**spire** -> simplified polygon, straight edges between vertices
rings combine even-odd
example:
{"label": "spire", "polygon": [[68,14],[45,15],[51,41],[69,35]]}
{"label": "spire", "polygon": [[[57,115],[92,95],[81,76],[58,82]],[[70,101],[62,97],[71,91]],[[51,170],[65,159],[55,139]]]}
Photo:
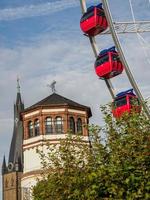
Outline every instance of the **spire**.
{"label": "spire", "polygon": [[6,165],[5,154],[3,158],[2,169],[2,175],[6,173],[5,172],[7,171],[7,169]]}
{"label": "spire", "polygon": [[17,77],[17,93],[20,93],[20,85],[19,81],[20,81],[19,77]]}
{"label": "spire", "polygon": [[22,103],[20,91],[20,80],[18,76],[17,78],[17,92],[16,105],[18,104],[19,105],[23,104]]}
{"label": "spire", "polygon": [[[10,163],[11,167],[12,165],[15,166],[15,164],[16,160],[20,160],[20,164],[19,168],[22,169],[23,163],[22,157],[23,158],[22,154],[22,150],[23,134],[23,125],[21,119],[20,114],[24,109],[24,104],[22,102],[21,98],[20,89],[19,78],[17,78],[17,91],[16,104],[14,104],[14,125],[12,138],[11,143],[9,155],[8,166]],[[16,168],[12,168],[13,170]]]}

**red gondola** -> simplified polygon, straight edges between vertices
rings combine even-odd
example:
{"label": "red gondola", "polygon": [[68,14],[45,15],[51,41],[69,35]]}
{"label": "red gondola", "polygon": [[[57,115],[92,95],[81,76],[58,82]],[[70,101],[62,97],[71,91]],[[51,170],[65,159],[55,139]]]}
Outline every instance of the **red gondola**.
{"label": "red gondola", "polygon": [[92,6],[88,8],[86,14],[85,12],[81,18],[80,23],[80,25],[81,29],[84,33],[89,35],[90,36],[95,36],[100,33],[107,29],[108,25],[103,8],[102,9],[102,4],[100,4],[96,6]]}
{"label": "red gondola", "polygon": [[114,117],[117,118],[121,117],[125,112],[131,113],[132,112],[140,113],[141,111],[141,106],[137,97],[133,92],[133,89],[131,89],[126,91],[125,91],[118,94],[117,94],[115,99],[114,100],[112,107],[113,107],[112,112]]}
{"label": "red gondola", "polygon": [[116,50],[115,51],[115,47],[111,47],[111,48],[101,51],[95,62],[95,71],[98,76],[102,79],[108,79],[118,75],[121,74],[124,68],[122,62],[121,62],[118,54]]}

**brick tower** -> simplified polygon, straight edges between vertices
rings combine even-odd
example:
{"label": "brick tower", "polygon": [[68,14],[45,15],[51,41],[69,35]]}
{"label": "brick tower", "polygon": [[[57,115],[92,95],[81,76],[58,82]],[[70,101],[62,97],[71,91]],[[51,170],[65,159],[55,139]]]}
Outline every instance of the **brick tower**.
{"label": "brick tower", "polygon": [[73,134],[79,133],[83,136],[84,140],[88,141],[88,129],[83,125],[87,125],[89,121],[89,117],[91,117],[91,111],[89,107],[82,105],[64,97],[58,94],[54,93],[37,103],[26,109],[22,113],[23,124],[24,130],[23,150],[24,160],[24,168],[21,183],[23,190],[23,196],[31,200],[30,193],[30,188],[36,184],[36,180],[40,173],[41,165],[39,156],[36,152],[37,147],[42,149],[46,153],[47,150],[46,145],[47,141],[51,144],[59,144],[59,139],[65,139],[67,131],[71,130]]}

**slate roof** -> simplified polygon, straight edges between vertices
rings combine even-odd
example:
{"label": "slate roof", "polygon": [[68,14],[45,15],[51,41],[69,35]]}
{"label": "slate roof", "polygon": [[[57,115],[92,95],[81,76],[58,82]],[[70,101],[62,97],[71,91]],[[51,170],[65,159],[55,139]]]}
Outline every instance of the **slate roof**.
{"label": "slate roof", "polygon": [[56,106],[54,107],[59,106],[68,106],[76,108],[81,108],[79,109],[87,110],[89,114],[89,116],[92,116],[90,107],[88,107],[73,101],[58,94],[54,93],[45,98],[33,105],[25,109],[23,112],[26,111],[36,108],[40,107],[51,106],[51,107]]}
{"label": "slate roof", "polygon": [[[20,114],[22,110],[23,112],[24,106],[24,105],[21,100],[21,96],[20,92],[17,93],[16,104],[14,104],[14,125],[12,138],[10,148],[9,155],[8,164],[11,163],[15,166],[16,161],[19,165],[19,171],[22,171],[23,163],[22,149],[23,135],[23,128],[22,121],[20,119]],[[15,171],[15,168],[13,168],[12,171]]]}
{"label": "slate roof", "polygon": [[5,173],[7,170],[6,162],[5,157],[4,155],[3,159],[2,168],[2,175],[5,174]]}

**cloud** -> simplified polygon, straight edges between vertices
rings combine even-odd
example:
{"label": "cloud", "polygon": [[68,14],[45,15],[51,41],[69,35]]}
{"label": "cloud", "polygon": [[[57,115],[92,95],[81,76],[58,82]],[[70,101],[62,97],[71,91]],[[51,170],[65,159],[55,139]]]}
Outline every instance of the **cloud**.
{"label": "cloud", "polygon": [[[34,5],[35,4],[30,5],[12,8],[10,8],[0,9],[0,21],[8,21],[20,19],[26,18],[30,18],[33,17],[46,15],[55,13],[61,11],[65,10],[66,9],[76,7],[80,5],[79,0],[58,0],[56,1],[43,3]],[[98,2],[98,0],[87,0],[86,2],[87,4],[91,2],[93,3],[93,4]]]}
{"label": "cloud", "polygon": [[40,16],[54,13],[60,11],[61,11],[65,9],[75,7],[79,5],[79,1],[77,0],[60,0],[53,2],[49,2],[36,5],[32,5],[20,7],[12,8],[8,8],[0,10],[0,21],[16,20],[17,19],[28,18],[36,16]]}
{"label": "cloud", "polygon": [[[64,41],[60,39],[52,41],[47,39],[41,41],[37,44],[32,44],[28,46],[23,46],[16,48],[12,50],[8,49],[1,49],[1,52],[3,52],[1,59],[1,75],[0,84],[1,82],[0,90],[4,91],[1,100],[4,105],[9,106],[9,110],[5,116],[10,115],[8,112],[12,112],[13,101],[15,100],[16,90],[15,85],[17,74],[21,75],[21,90],[24,97],[25,103],[28,106],[43,98],[49,94],[49,89],[45,86],[55,79],[57,82],[56,88],[58,92],[65,96],[67,95],[69,99],[70,98],[79,102],[79,103],[86,104],[90,106],[96,104],[99,114],[99,106],[103,100],[98,99],[108,99],[107,95],[103,95],[101,98],[101,93],[99,93],[99,98],[95,98],[94,95],[95,91],[100,89],[102,83],[105,88],[103,81],[99,81],[96,76],[94,72],[94,57],[88,41],[83,39],[77,38],[72,41],[68,38],[69,39]],[[4,88],[9,88],[9,90],[4,90]],[[72,44],[72,48],[70,48],[70,44]],[[11,98],[7,98],[8,94]],[[9,78],[9,81],[5,81]],[[88,94],[90,96],[87,98]]]}
{"label": "cloud", "polygon": [[[64,35],[59,31],[60,27],[53,32],[40,35],[37,39],[34,34],[35,41],[33,42],[31,37],[29,38],[30,42],[22,41],[20,46],[20,41],[12,48],[0,47],[0,67],[1,71],[0,76],[1,107],[0,118],[0,135],[1,139],[0,148],[0,152],[7,152],[11,138],[13,126],[13,106],[16,96],[16,83],[17,75],[19,75],[21,79],[21,93],[26,106],[30,106],[40,100],[49,95],[51,91],[45,86],[55,80],[57,80],[56,89],[59,94],[73,100],[91,107],[93,115],[91,122],[97,124],[102,124],[102,117],[99,109],[100,105],[111,101],[111,97],[104,82],[95,75],[93,63],[95,59],[89,43],[88,38],[82,36],[77,27],[77,22],[74,22],[72,26],[68,26],[63,20],[60,22],[70,28],[66,30],[64,27]],[[150,82],[149,77],[150,70],[142,49],[135,35],[122,35],[120,38],[127,59],[142,91],[145,97],[149,96],[149,86]],[[73,8],[79,6],[79,0],[58,0],[54,3],[46,3],[35,5],[0,10],[0,21],[14,20],[19,19],[50,14],[56,12],[69,8]],[[111,80],[118,93],[131,87],[124,73],[123,74]],[[114,44],[109,35],[107,36],[98,36],[96,39],[98,45],[101,49],[109,47]],[[148,45],[149,37],[145,34],[143,35]],[[73,26],[77,32],[68,33]],[[116,12],[116,0],[110,0],[114,2],[113,6],[115,7],[114,12]],[[117,13],[120,17],[120,8]],[[12,37],[9,41],[17,39]],[[125,12],[124,4],[121,3]],[[50,23],[50,28],[53,26]]]}

